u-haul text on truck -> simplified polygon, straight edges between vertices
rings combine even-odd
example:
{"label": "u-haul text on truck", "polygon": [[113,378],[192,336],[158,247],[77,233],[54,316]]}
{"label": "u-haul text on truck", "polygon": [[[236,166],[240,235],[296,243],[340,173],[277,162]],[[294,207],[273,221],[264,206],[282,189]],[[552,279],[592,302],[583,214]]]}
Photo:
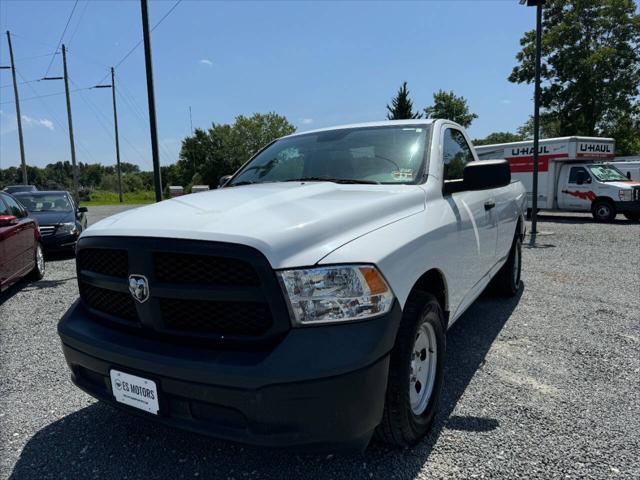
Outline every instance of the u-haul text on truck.
{"label": "u-haul text on truck", "polygon": [[[640,220],[640,182],[630,180],[614,166],[610,164],[614,157],[614,140],[610,138],[586,137],[573,136],[540,140],[539,146],[538,207],[545,210],[590,211],[597,221],[612,221],[618,212],[631,220]],[[505,159],[509,162],[513,178],[521,181],[527,190],[530,210],[532,197],[533,169],[533,141],[518,142],[478,146],[476,151],[480,160]]]}

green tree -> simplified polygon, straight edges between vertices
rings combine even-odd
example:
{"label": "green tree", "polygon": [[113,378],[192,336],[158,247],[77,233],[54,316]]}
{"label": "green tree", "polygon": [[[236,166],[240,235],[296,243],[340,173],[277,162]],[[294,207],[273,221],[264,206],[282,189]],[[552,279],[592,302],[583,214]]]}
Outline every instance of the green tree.
{"label": "green tree", "polygon": [[522,135],[518,133],[506,132],[493,132],[486,137],[482,139],[474,139],[473,142],[474,146],[493,144],[505,143],[521,141],[526,139]]}
{"label": "green tree", "polygon": [[[540,117],[540,138],[550,138],[564,136],[569,134],[564,134],[558,121],[554,116],[547,112],[541,112]],[[517,129],[517,134],[523,138],[523,140],[529,140],[533,139],[534,133],[534,125],[533,116],[530,116],[526,122]]]}
{"label": "green tree", "polygon": [[[543,80],[541,102],[546,120],[542,122],[555,135],[615,136],[617,143],[617,154],[639,153],[640,148],[636,139],[640,138],[640,19],[634,0],[548,0],[545,4],[542,37],[542,60],[541,75]],[[522,49],[516,56],[518,63],[508,78],[513,83],[532,83],[534,78],[535,31],[527,31],[520,42]]]}
{"label": "green tree", "polygon": [[231,174],[260,149],[277,138],[293,133],[296,128],[284,117],[271,112],[267,114],[255,114],[250,117],[241,115],[237,117],[232,125],[227,124],[213,125],[208,130],[196,129],[193,135],[184,139],[174,173],[174,182],[186,186],[192,183],[193,179],[197,174],[203,183],[212,186],[216,186],[220,177],[226,174]]}
{"label": "green tree", "polygon": [[418,119],[423,117],[419,112],[413,112],[413,102],[409,97],[409,93],[406,80],[399,89],[396,95],[391,102],[391,106],[387,104],[386,109],[388,110],[387,119],[391,120],[410,119]]}
{"label": "green tree", "polygon": [[455,95],[453,91],[447,92],[440,90],[433,94],[433,105],[429,106],[424,109],[427,118],[436,119],[446,119],[451,120],[461,125],[466,128],[470,126],[474,119],[478,118],[478,115],[469,111],[467,101],[464,97]]}

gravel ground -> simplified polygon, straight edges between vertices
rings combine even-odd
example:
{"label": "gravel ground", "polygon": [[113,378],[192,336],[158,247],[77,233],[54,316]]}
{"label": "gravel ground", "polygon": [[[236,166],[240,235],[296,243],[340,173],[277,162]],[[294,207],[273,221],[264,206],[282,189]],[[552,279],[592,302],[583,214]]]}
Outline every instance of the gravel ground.
{"label": "gravel ground", "polygon": [[[216,478],[223,479],[284,478],[368,479],[419,478],[640,478],[640,225],[621,220],[609,225],[594,224],[586,215],[541,216],[540,229],[554,234],[539,236],[536,248],[525,244],[523,287],[520,297],[507,301],[483,295],[449,331],[445,388],[440,411],[432,434],[413,450],[394,451],[375,444],[362,454],[310,455],[235,445],[163,427],[99,404],[71,385],[54,326],[77,295],[73,259],[50,259],[44,281],[18,285],[5,293],[0,305],[0,477],[20,479],[70,478]],[[92,207],[90,221],[116,212],[112,207]]]}

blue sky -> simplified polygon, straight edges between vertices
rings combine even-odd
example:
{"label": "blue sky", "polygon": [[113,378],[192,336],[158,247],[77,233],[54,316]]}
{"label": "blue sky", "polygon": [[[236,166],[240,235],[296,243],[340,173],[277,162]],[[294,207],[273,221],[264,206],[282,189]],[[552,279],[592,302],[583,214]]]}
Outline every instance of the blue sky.
{"label": "blue sky", "polygon": [[[424,108],[438,89],[452,90],[468,99],[471,109],[479,115],[469,131],[474,138],[496,131],[514,131],[531,113],[532,86],[510,84],[506,79],[512,69],[522,33],[534,24],[535,9],[520,6],[516,0],[489,1],[355,2],[224,2],[183,0],[152,34],[152,41],[157,112],[162,165],[176,161],[181,139],[190,132],[188,107],[192,108],[194,128],[230,122],[239,114],[274,111],[287,117],[300,131],[337,124],[384,119],[385,107],[402,82],[407,80],[415,106]],[[63,40],[67,45],[72,94],[72,104],[78,161],[115,164],[111,94],[108,89],[83,89],[95,85],[142,38],[139,2],[135,1],[79,1]],[[19,82],[39,79],[45,74],[75,1],[1,0],[0,5],[0,65],[8,65],[8,49],[4,31],[11,30]],[[27,162],[39,166],[70,158],[63,81],[36,81],[20,85],[20,91]],[[122,159],[151,170],[143,47],[138,47],[116,70]],[[20,164],[10,70],[0,70],[0,168]],[[154,25],[175,4],[175,0],[150,2],[150,22]],[[55,55],[49,75],[62,75],[62,57]],[[29,98],[52,94],[39,100]]]}

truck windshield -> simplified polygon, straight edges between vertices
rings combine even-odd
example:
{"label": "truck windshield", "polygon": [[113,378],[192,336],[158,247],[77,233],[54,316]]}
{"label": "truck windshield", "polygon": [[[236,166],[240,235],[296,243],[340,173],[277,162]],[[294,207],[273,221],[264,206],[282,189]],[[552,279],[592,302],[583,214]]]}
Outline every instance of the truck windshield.
{"label": "truck windshield", "polygon": [[591,165],[588,167],[590,171],[599,181],[604,182],[623,181],[627,181],[628,179],[622,172],[615,167],[611,165],[601,164],[603,165]]}
{"label": "truck windshield", "polygon": [[411,126],[393,126],[369,127],[331,130],[295,136],[278,140],[256,156],[239,172],[227,186],[235,186],[256,183],[298,181],[330,181],[338,183],[364,183],[405,184],[416,183],[423,166],[429,125]]}

